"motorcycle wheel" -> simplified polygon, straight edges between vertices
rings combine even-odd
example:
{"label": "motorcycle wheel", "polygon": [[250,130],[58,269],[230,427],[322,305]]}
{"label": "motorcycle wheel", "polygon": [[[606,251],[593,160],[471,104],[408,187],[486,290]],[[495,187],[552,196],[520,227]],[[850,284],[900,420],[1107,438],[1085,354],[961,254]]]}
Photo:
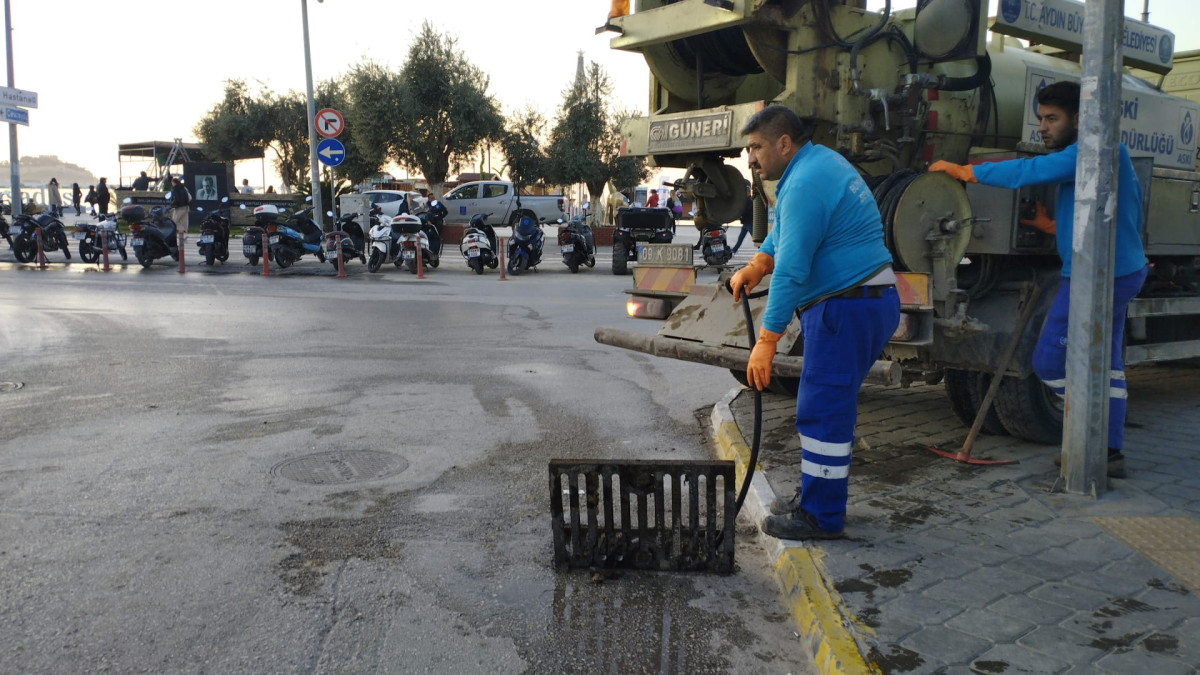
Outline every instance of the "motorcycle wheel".
{"label": "motorcycle wheel", "polygon": [[437,268],[440,263],[440,257],[434,257],[428,262],[428,266],[433,268]]}
{"label": "motorcycle wheel", "polygon": [[72,257],[69,246],[69,243],[64,232],[59,232],[57,238],[59,247],[64,253],[66,260],[70,260]]}
{"label": "motorcycle wheel", "polygon": [[215,260],[214,247],[213,245],[209,245],[205,247],[205,261],[208,266],[213,267]]}
{"label": "motorcycle wheel", "polygon": [[119,246],[119,252],[123,260],[128,260],[127,250],[125,246]]}
{"label": "motorcycle wheel", "polygon": [[96,263],[99,257],[99,253],[90,243],[89,245],[85,239],[84,241],[80,241],[78,248],[79,257],[83,262],[91,264]]}
{"label": "motorcycle wheel", "polygon": [[596,264],[596,260],[594,254],[589,254],[585,264],[590,268],[594,268]]}
{"label": "motorcycle wheel", "polygon": [[468,260],[468,264],[471,269],[478,275],[483,275],[483,265],[482,261],[478,258],[473,258]]}
{"label": "motorcycle wheel", "polygon": [[525,256],[517,256],[510,259],[507,264],[508,272],[514,276],[518,276],[524,272],[527,268],[528,260]]}
{"label": "motorcycle wheel", "polygon": [[248,257],[248,264],[251,266],[257,266],[261,257],[254,255]]}
{"label": "motorcycle wheel", "polygon": [[614,275],[625,275],[629,273],[628,264],[628,252],[627,245],[623,242],[619,241],[613,243],[613,250],[612,271]]}
{"label": "motorcycle wheel", "polygon": [[228,246],[227,244],[221,247],[221,251],[217,254],[216,259],[223,263],[227,261],[229,256]]}
{"label": "motorcycle wheel", "polygon": [[293,263],[290,253],[286,252],[281,249],[275,252],[275,261],[279,266],[281,268],[287,268]]}
{"label": "motorcycle wheel", "polygon": [[135,254],[137,261],[141,264],[144,269],[149,269],[153,262],[153,258],[149,258],[144,255],[145,254],[140,252],[135,249]]}
{"label": "motorcycle wheel", "polygon": [[574,258],[566,263],[571,273],[578,273],[579,269],[579,262]]}
{"label": "motorcycle wheel", "polygon": [[14,241],[13,250],[13,254],[17,261],[23,263],[28,263],[33,261],[36,256],[36,245],[31,241],[23,239],[18,239]]}
{"label": "motorcycle wheel", "polygon": [[367,271],[371,273],[378,272],[382,264],[384,255],[383,252],[378,249],[373,249],[367,263]]}
{"label": "motorcycle wheel", "polygon": [[404,264],[405,269],[412,274],[417,274],[417,264],[415,258],[414,259],[405,261]]}
{"label": "motorcycle wheel", "polygon": [[497,257],[493,255],[488,259],[487,264],[490,269],[497,269],[499,262]]}

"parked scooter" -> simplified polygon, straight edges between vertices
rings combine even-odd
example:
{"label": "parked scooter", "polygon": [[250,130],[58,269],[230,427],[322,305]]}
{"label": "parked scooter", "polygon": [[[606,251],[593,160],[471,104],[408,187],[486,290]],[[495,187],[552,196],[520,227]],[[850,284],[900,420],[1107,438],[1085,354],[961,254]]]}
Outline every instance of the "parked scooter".
{"label": "parked scooter", "polygon": [[[219,208],[208,213],[201,225],[201,233],[197,243],[200,255],[204,257],[206,264],[210,266],[214,266],[214,260],[225,262],[229,255],[228,247],[230,230],[230,220],[228,208]],[[229,197],[222,197],[221,203],[226,204]],[[197,211],[203,211],[203,207],[197,207]]]}
{"label": "parked scooter", "polygon": [[377,205],[371,209],[368,245],[371,249],[367,263],[367,269],[369,273],[377,272],[384,262],[394,262],[398,267],[401,263],[399,241],[399,232],[392,227],[392,219],[381,216],[381,208]]}
{"label": "parked scooter", "polygon": [[11,250],[13,245],[13,241],[10,235],[10,228],[8,220],[4,216],[3,214],[0,214],[0,235],[9,245]]}
{"label": "parked scooter", "polygon": [[536,267],[541,261],[542,250],[544,238],[540,222],[527,215],[521,217],[513,229],[513,235],[509,243],[507,269],[510,274],[517,276],[528,269]]}
{"label": "parked scooter", "polygon": [[79,241],[78,250],[81,260],[87,263],[96,263],[103,253],[105,246],[111,252],[119,252],[123,261],[128,259],[126,245],[127,237],[119,231],[116,213],[97,216],[98,223],[77,223],[73,238]]}
{"label": "parked scooter", "polygon": [[[322,231],[310,217],[314,207],[310,206],[290,216],[282,223],[274,222],[268,223],[265,228],[268,235],[268,247],[276,264],[283,268],[288,267],[306,254],[311,253],[315,254],[320,262],[325,263]],[[278,209],[271,205],[265,205],[254,208],[257,221],[260,211],[267,213],[273,209],[277,220],[279,213]]]}
{"label": "parked scooter", "polygon": [[498,268],[497,245],[497,238],[493,227],[486,220],[492,214],[476,214],[471,218],[468,228],[464,231],[460,247],[460,252],[467,261],[469,267],[477,274],[482,274],[484,266],[493,269]]}
{"label": "parked scooter", "polygon": [[708,265],[725,265],[732,257],[732,251],[728,245],[726,237],[726,229],[722,224],[708,227],[701,232],[699,246],[703,258]]}
{"label": "parked scooter", "polygon": [[[427,220],[421,217],[407,214],[402,214],[392,218],[391,225],[393,233],[398,236],[397,243],[399,250],[399,256],[395,261],[398,267],[402,263],[409,272],[414,274],[418,271],[417,262],[417,255],[421,255],[424,267],[436,267],[439,259],[431,248],[432,244],[429,232],[431,228]],[[436,243],[440,250],[440,236]]]}
{"label": "parked scooter", "polygon": [[15,217],[10,234],[11,245],[14,255],[19,262],[26,263],[33,262],[37,256],[38,245],[37,240],[37,229],[41,228],[42,251],[46,253],[62,250],[67,260],[71,259],[69,245],[62,222],[46,212],[35,216],[21,215]]}
{"label": "parked scooter", "polygon": [[178,237],[175,223],[166,214],[166,207],[156,206],[151,209],[148,215],[142,205],[130,204],[127,200],[119,212],[120,219],[130,225],[130,241],[135,257],[144,268],[149,268],[155,260],[168,256],[174,260],[178,260]]}
{"label": "parked scooter", "polygon": [[[266,227],[274,224],[280,214],[279,208],[273,206],[269,208],[262,206],[255,209],[253,213],[254,224],[245,228],[242,240],[242,248],[243,254],[248,260],[249,266],[257,266],[260,260],[265,255],[270,262],[273,258],[269,245],[264,252],[263,244]],[[238,207],[242,210],[248,210],[244,203]]]}
{"label": "parked scooter", "polygon": [[[362,263],[367,264],[365,235],[361,226],[357,221],[359,213],[343,214],[338,221],[338,228],[345,236],[335,238],[337,241],[330,241],[326,243],[325,257],[336,269],[338,249],[340,245],[343,260],[347,262],[353,258],[358,258]],[[332,211],[328,214],[332,216]]]}
{"label": "parked scooter", "polygon": [[583,222],[579,217],[572,219],[558,235],[558,241],[564,264],[566,264],[572,273],[577,273],[581,265],[585,265],[589,268],[594,267],[596,263],[595,259],[594,238],[590,226]]}

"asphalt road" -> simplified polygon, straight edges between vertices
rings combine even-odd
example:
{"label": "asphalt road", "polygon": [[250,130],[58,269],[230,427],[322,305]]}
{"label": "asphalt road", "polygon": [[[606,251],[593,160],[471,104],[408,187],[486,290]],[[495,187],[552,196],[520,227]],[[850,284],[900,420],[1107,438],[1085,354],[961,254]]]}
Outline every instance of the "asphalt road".
{"label": "asphalt road", "polygon": [[724,371],[602,347],[590,338],[597,324],[655,329],[623,317],[625,279],[600,266],[573,276],[553,258],[540,271],[501,284],[493,273],[477,278],[454,254],[424,282],[391,267],[369,276],[354,262],[349,280],[337,280],[313,260],[263,279],[236,255],[225,267],[179,275],[165,264],[143,272],[135,264],[107,274],[77,261],[44,271],[14,263],[8,250],[0,252],[0,672],[333,672],[592,673],[810,672],[755,538],[741,531],[734,576],[626,573],[596,581],[587,571],[561,572],[553,567],[546,465],[552,457],[711,459],[707,412],[734,382]]}

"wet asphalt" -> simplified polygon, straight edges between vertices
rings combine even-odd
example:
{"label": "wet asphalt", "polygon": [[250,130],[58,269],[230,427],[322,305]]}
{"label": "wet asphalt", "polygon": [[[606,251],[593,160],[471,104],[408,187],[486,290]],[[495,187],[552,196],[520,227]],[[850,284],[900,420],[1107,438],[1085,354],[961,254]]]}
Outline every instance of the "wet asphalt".
{"label": "wet asphalt", "polygon": [[16,263],[6,249],[0,252],[0,672],[456,672],[773,673],[812,672],[779,599],[765,556],[750,530],[740,531],[735,575],[562,572],[552,564],[546,465],[550,458],[713,458],[707,413],[734,382],[724,371],[602,347],[590,338],[598,324],[653,331],[657,325],[623,317],[625,279],[601,265],[574,276],[553,257],[536,273],[500,283],[495,272],[476,277],[454,253],[423,282],[391,266],[372,276],[356,261],[347,280],[333,279],[330,266],[308,261],[264,279],[236,253],[230,263],[179,275],[166,263],[142,271],[135,263],[104,274],[94,265],[53,263],[48,271]]}

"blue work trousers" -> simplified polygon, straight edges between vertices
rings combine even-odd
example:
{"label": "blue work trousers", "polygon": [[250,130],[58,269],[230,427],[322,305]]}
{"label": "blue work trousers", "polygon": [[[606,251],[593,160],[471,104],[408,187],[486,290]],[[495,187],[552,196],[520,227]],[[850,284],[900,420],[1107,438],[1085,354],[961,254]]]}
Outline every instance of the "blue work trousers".
{"label": "blue work trousers", "polygon": [[800,317],[804,343],[803,366],[797,400],[796,428],[800,436],[802,450],[801,507],[813,515],[821,529],[839,531],[843,529],[848,492],[848,474],[857,415],[857,393],[868,372],[897,328],[900,310],[898,294],[894,288],[887,288],[879,298],[833,298],[822,301],[804,310]]}
{"label": "blue work trousers", "polygon": [[[1112,331],[1109,402],[1108,447],[1120,450],[1123,446],[1123,434],[1126,416],[1127,396],[1122,354],[1124,327],[1128,305],[1140,290],[1147,275],[1147,267],[1136,272],[1115,278],[1112,317]],[[1033,357],[1033,367],[1036,374],[1050,389],[1060,396],[1065,396],[1065,370],[1070,292],[1070,278],[1062,278],[1038,340]]]}

